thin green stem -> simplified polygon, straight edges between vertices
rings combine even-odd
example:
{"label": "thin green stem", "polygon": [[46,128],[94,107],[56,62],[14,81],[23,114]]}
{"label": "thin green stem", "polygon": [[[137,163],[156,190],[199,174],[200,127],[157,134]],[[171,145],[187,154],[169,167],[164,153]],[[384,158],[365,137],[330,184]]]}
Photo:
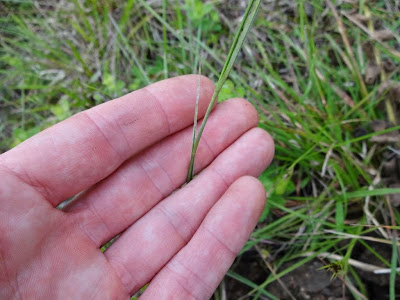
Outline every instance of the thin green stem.
{"label": "thin green stem", "polygon": [[[197,127],[198,109],[198,105],[200,96],[201,82],[201,66],[199,65],[197,88],[196,98],[195,111],[194,118],[194,122],[192,138],[191,161],[193,159],[194,161],[195,153],[194,148],[196,137]],[[194,177],[194,164],[191,164],[188,173],[187,177],[187,181],[191,181],[189,180]]]}
{"label": "thin green stem", "polygon": [[242,46],[255,17],[257,14],[258,10],[261,0],[253,0],[249,2],[249,3],[242,21],[238,29],[232,45],[229,52],[215,89],[208,107],[200,127],[199,131],[195,140],[192,146],[192,152],[191,159],[188,172],[187,181],[188,182],[192,180],[193,176],[192,172],[195,160],[195,155],[203,132],[209,116],[217,100],[219,93],[228,77]]}
{"label": "thin green stem", "polygon": [[396,298],[396,293],[395,289],[396,285],[396,275],[397,271],[398,255],[398,250],[397,243],[396,232],[393,232],[392,242],[393,240],[392,249],[391,268],[390,279],[389,294],[390,300],[395,300]]}
{"label": "thin green stem", "polygon": [[[167,30],[164,24],[162,28],[163,38],[163,59],[164,77],[165,79],[168,78],[168,68],[167,57],[168,49]],[[163,0],[162,5],[163,18],[166,22],[167,16],[166,10],[167,4],[167,0]]]}

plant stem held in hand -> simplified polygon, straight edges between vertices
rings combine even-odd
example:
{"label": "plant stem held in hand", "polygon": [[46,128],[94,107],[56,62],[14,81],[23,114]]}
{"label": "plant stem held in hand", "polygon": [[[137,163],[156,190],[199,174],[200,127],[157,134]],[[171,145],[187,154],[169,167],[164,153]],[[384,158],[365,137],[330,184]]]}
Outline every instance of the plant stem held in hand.
{"label": "plant stem held in hand", "polygon": [[207,121],[212,109],[214,105],[217,100],[218,95],[229,75],[231,70],[243,44],[249,30],[254,20],[261,2],[261,0],[251,0],[248,5],[242,21],[237,31],[232,45],[229,52],[223,68],[221,72],[214,92],[200,127],[197,135],[194,134],[195,138],[192,142],[192,146],[191,157],[189,168],[187,176],[187,183],[193,179],[193,172],[196,152],[203,132]]}

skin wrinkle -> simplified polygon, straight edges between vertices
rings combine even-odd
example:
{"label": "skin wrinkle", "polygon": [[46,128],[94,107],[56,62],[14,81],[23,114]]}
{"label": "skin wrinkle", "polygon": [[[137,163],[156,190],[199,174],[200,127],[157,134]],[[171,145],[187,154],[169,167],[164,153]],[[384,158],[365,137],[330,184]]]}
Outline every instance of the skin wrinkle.
{"label": "skin wrinkle", "polygon": [[[70,179],[66,177],[66,180],[73,180],[74,176],[74,172],[77,173],[80,171],[80,167],[78,164],[72,168],[66,163],[65,159],[61,158],[56,161],[57,165],[58,172],[61,174],[65,170],[70,173]],[[40,133],[39,138],[43,143],[55,145],[54,132],[57,132],[57,129],[53,128],[49,128],[46,132],[48,134]],[[88,121],[93,124],[96,129],[96,124],[84,113],[80,113],[65,121],[70,127],[72,121],[83,123]],[[58,199],[65,200],[60,198],[63,196],[57,196],[57,189],[53,189],[49,192],[53,196],[51,197],[44,195],[48,201],[54,205],[59,203]],[[89,150],[91,145],[91,151],[87,153],[93,152],[97,155],[100,154],[95,152],[99,151],[100,147],[96,146],[93,142],[94,138],[92,136],[91,138],[87,137],[88,141],[84,144],[86,144]],[[70,138],[63,141],[67,144],[67,146],[73,145],[76,143],[75,139]],[[72,152],[69,154],[74,156],[73,160],[77,159],[76,158],[76,153]],[[48,158],[42,154],[42,159],[45,160]],[[36,145],[34,139],[29,143]],[[71,132],[75,133],[75,128],[72,128]],[[80,160],[82,161],[85,159],[81,157]],[[86,132],[82,135],[86,137]],[[52,156],[53,160],[55,157],[53,154]],[[54,167],[53,163],[50,167]],[[44,180],[48,181],[48,177]],[[99,134],[102,132],[98,130]],[[50,150],[49,150],[49,152],[55,152]],[[54,149],[57,149],[56,145]],[[42,186],[45,184],[41,184]],[[38,153],[41,154],[41,152]]]}
{"label": "skin wrinkle", "polygon": [[174,181],[171,176],[163,166],[162,164],[155,160],[154,160],[162,171],[165,173],[170,182],[171,186],[175,188],[177,185]]}
{"label": "skin wrinkle", "polygon": [[29,181],[33,187],[39,190],[39,191],[43,196],[43,198],[47,200],[50,203],[52,203],[51,196],[50,198],[51,193],[50,190],[51,190],[47,185],[43,183],[37,178],[32,174],[28,174],[30,173],[24,168],[21,168],[21,169],[24,174],[28,179],[28,183]]}
{"label": "skin wrinkle", "polygon": [[[192,227],[189,221],[181,214],[180,214],[178,210],[175,211],[175,214],[172,214],[166,207],[166,206],[161,204],[160,206],[159,204],[158,210],[162,212],[163,215],[167,218],[168,222],[172,227],[177,235],[178,236],[180,237],[183,242],[183,244],[187,244],[196,231],[196,229]],[[180,227],[175,225],[173,219],[179,217],[178,224],[183,223],[182,227],[188,228],[189,232],[189,236],[185,236],[179,229],[179,228]]]}
{"label": "skin wrinkle", "polygon": [[[16,299],[22,299],[20,294],[19,285],[18,281],[16,281],[16,285],[12,284],[12,278],[9,269],[7,265],[7,260],[3,258],[5,257],[2,248],[0,248],[0,266],[1,266],[0,270],[4,270],[5,278],[5,282],[7,282],[11,283],[11,284],[7,285],[13,290],[15,295],[16,295]],[[17,275],[16,273],[15,278]]]}
{"label": "skin wrinkle", "polygon": [[[88,206],[92,201],[81,201],[80,202],[78,198],[78,203],[75,203],[74,211],[73,209],[72,213],[76,215],[79,224],[81,224],[80,219],[85,217],[85,211],[88,207]],[[123,218],[125,221],[126,227],[119,232],[124,230],[130,226],[135,221],[131,219],[132,213],[125,211],[118,215],[119,218]],[[122,178],[127,182],[131,182],[133,179],[131,177],[129,172],[125,172],[121,170],[117,175]],[[95,185],[92,190],[89,191],[88,199],[90,198],[95,199],[100,196],[95,195],[103,190],[101,189],[97,189]],[[100,246],[110,238],[102,238],[98,244]],[[140,200],[144,197],[139,198],[134,198],[138,205]],[[137,190],[131,192],[134,193],[142,194],[142,192]],[[133,219],[137,220],[142,215],[139,215]],[[113,230],[113,234],[108,235],[110,236],[115,236],[114,231]],[[155,189],[156,192],[160,193],[159,189]],[[146,211],[152,207],[143,209]],[[145,202],[143,207],[147,207],[146,206]],[[152,185],[154,184],[149,181]],[[137,167],[141,168],[140,166]]]}
{"label": "skin wrinkle", "polygon": [[[118,121],[111,122],[99,112],[94,109],[90,111],[95,114],[101,118],[107,123],[105,124],[111,124],[110,126],[111,128],[114,124],[118,131],[119,135],[122,136],[125,143],[125,148],[129,150],[129,154],[133,152],[133,150],[124,131],[123,131],[121,126]],[[122,161],[126,160],[125,159],[125,156],[121,154],[119,155],[121,160]],[[111,142],[109,142],[110,146],[114,147],[111,144]],[[118,152],[118,150],[114,150],[117,152]],[[89,113],[86,114],[89,115]]]}
{"label": "skin wrinkle", "polygon": [[[208,150],[211,154],[211,157],[217,157],[217,153],[214,153],[213,149],[211,147],[207,141],[207,140],[204,135],[203,135],[201,140],[204,144]],[[226,146],[229,147],[229,145]]]}
{"label": "skin wrinkle", "polygon": [[[184,289],[186,293],[192,297],[194,299],[199,300],[201,299],[194,294],[190,291],[190,290],[186,288],[185,282],[187,279],[187,277],[173,269],[168,265],[170,264],[166,264],[164,268],[177,276],[175,276],[175,281],[180,287]],[[203,281],[201,277],[200,277],[195,273],[184,266],[184,265],[177,261],[174,261],[174,263],[180,266],[188,273],[192,275],[206,288],[207,292],[210,290],[210,287]]]}
{"label": "skin wrinkle", "polygon": [[[32,213],[32,211],[35,211],[40,208],[45,208],[43,207],[48,206],[47,208],[51,207],[49,203],[43,199],[42,200],[44,201],[39,203],[30,201],[24,201],[24,203],[20,202],[20,206],[17,207],[17,210],[11,211],[9,210],[5,211],[4,205],[0,211],[0,214],[4,216],[9,221],[4,223],[8,225],[16,219],[23,217],[30,216],[28,215]],[[32,186],[26,185],[28,188],[32,189],[40,195]],[[6,193],[5,193],[4,197],[8,198],[11,196]],[[12,175],[11,175],[13,179],[14,177],[19,183],[18,178],[17,178]],[[22,197],[19,198],[26,200],[23,197],[25,193],[22,193]],[[10,230],[8,230],[4,232],[10,232]],[[13,193],[12,189],[9,192]]]}
{"label": "skin wrinkle", "polygon": [[226,243],[218,237],[217,236],[206,224],[203,228],[206,232],[207,232],[221,245],[222,245],[225,250],[234,258],[236,257],[237,251],[230,249]]}
{"label": "skin wrinkle", "polygon": [[151,175],[147,169],[143,167],[142,162],[140,161],[138,161],[139,167],[143,170],[144,174],[148,179],[149,181],[155,188],[160,194],[161,197],[158,197],[162,199],[166,197],[167,196],[166,193],[164,193],[156,183]]}
{"label": "skin wrinkle", "polygon": [[[41,183],[38,179],[34,179],[30,176],[28,172],[24,172],[25,176],[21,175],[20,172],[14,171],[4,164],[4,168],[5,167],[23,182],[32,187],[40,193],[44,199],[45,199],[50,203],[54,205],[58,203],[53,203],[57,200],[52,200],[59,198],[55,194],[56,190],[53,189],[50,193],[50,190],[45,184]],[[107,136],[106,138],[99,127],[86,113],[81,113],[80,115],[84,116],[85,120],[89,120],[99,131],[104,137],[107,141]],[[50,133],[46,136],[51,138],[50,139],[53,145],[55,144],[52,130],[48,132]],[[21,167],[20,170],[25,170],[25,168]],[[50,197],[50,194],[54,195],[52,196],[54,197]],[[59,162],[62,161],[61,159]]]}
{"label": "skin wrinkle", "polygon": [[[126,159],[122,155],[114,146],[110,141],[109,137],[105,134],[103,129],[99,125],[90,115],[91,114],[86,111],[80,113],[87,118],[95,127],[97,130],[103,137],[105,141],[110,147],[114,153],[115,154],[117,155],[118,160],[120,163],[124,161]],[[112,157],[113,157],[113,155],[109,156]],[[94,113],[97,114],[97,112]]]}
{"label": "skin wrinkle", "polygon": [[[72,213],[76,219],[76,223],[85,235],[94,243],[97,248],[101,246],[110,239],[105,240],[102,238],[96,238],[94,234],[90,230],[88,225],[96,222],[92,222],[88,223],[84,221],[87,217],[86,211],[90,212],[91,215],[96,217],[96,221],[101,223],[108,231],[108,236],[116,236],[117,234],[114,235],[107,224],[100,216],[97,209],[94,208],[94,204],[97,202],[85,202],[83,201],[78,204],[80,205],[78,210]],[[119,217],[124,219],[128,224],[126,217],[122,213]],[[95,189],[89,192],[98,194],[98,190]],[[90,208],[92,206],[93,210]],[[104,234],[101,235],[104,236]]]}
{"label": "skin wrinkle", "polygon": [[[55,138],[52,132],[50,131],[49,135],[52,147],[54,148],[52,149],[57,149],[56,145]],[[49,191],[47,191],[47,198],[48,202],[52,204],[53,205],[55,204],[53,203],[51,197],[50,199],[51,192]],[[55,195],[55,191],[53,191],[53,195]],[[57,198],[59,198],[58,196]],[[57,203],[56,205],[58,205]]]}
{"label": "skin wrinkle", "polygon": [[[189,290],[188,290],[186,286],[180,284],[179,282],[175,281],[175,283],[183,290],[175,289],[172,294],[167,296],[168,298],[160,296],[159,297],[159,298],[165,300],[163,299],[171,300],[176,299],[195,300],[202,300],[202,299],[198,297],[193,293]],[[161,285],[157,282],[158,288],[160,290],[165,290],[165,286]],[[149,298],[145,292],[142,297],[143,297],[144,300],[144,297]],[[153,298],[150,298],[150,300],[153,300]],[[182,293],[184,294],[182,297]]]}
{"label": "skin wrinkle", "polygon": [[[109,233],[109,235],[111,235],[113,231],[108,226],[107,222],[104,222],[97,210],[95,207],[95,202],[89,202],[89,204],[87,208],[86,208],[96,219],[99,222],[104,226]],[[97,247],[100,247],[102,243],[101,239],[99,239],[93,235],[88,227],[89,223],[83,222],[79,222],[84,231],[89,238],[94,242]]]}
{"label": "skin wrinkle", "polygon": [[146,92],[147,94],[151,96],[151,98],[155,99],[158,104],[158,106],[162,112],[164,116],[164,119],[166,123],[167,127],[167,132],[166,136],[170,135],[172,133],[171,130],[171,126],[170,121],[166,112],[162,105],[162,101],[160,101],[160,100],[157,96],[153,94],[151,90],[146,87],[145,86],[142,90]]}
{"label": "skin wrinkle", "polygon": [[2,163],[4,164],[0,164],[0,168],[3,168],[4,171],[15,178],[16,180],[22,184],[32,188],[45,200],[51,203],[51,201],[49,201],[49,193],[45,187],[41,188],[47,192],[44,193],[42,192],[40,188],[35,185],[31,180],[31,179],[26,172],[24,172],[25,176],[28,176],[28,178],[24,178],[23,174],[19,173],[19,172],[14,170],[8,166],[7,165],[6,163]]}
{"label": "skin wrinkle", "polygon": [[[208,285],[208,283],[203,280],[202,276],[201,276],[196,272],[190,268],[187,267],[184,262],[182,262],[178,259],[173,259],[171,264],[179,267],[179,266],[183,268],[187,273],[195,277],[196,278],[196,282],[200,282],[201,284],[205,289],[208,293],[212,293],[214,289]],[[184,274],[181,274],[167,265],[169,270],[173,270],[174,273],[179,275],[179,276],[185,280],[189,277],[188,276],[184,276]]]}
{"label": "skin wrinkle", "polygon": [[186,288],[186,286],[182,284],[177,280],[176,283],[177,281],[177,283],[187,294],[188,295],[193,299],[196,300],[200,300],[200,298],[196,297],[190,290]]}
{"label": "skin wrinkle", "polygon": [[[135,279],[133,275],[128,269],[124,263],[122,259],[121,260],[116,256],[108,257],[106,254],[105,256],[111,267],[116,273],[120,281],[126,292],[130,295],[132,291],[130,290],[129,285],[136,286],[138,286],[138,282]],[[128,274],[128,280],[124,279]]]}
{"label": "skin wrinkle", "polygon": [[[158,159],[153,159],[153,156],[151,152],[148,152],[139,159],[141,167],[148,173],[147,168],[144,167],[143,164],[148,165],[155,164],[158,166],[154,168],[152,168],[153,170],[157,169],[162,171],[167,177],[170,183],[170,186],[174,188],[177,186],[173,180],[172,179],[170,175],[165,169],[157,160]],[[162,192],[163,197],[165,197],[171,192],[169,191],[165,192]],[[161,192],[161,188],[159,188],[160,193]],[[152,176],[151,176],[152,178],[154,177]]]}
{"label": "skin wrinkle", "polygon": [[217,177],[221,179],[221,180],[225,185],[225,190],[227,190],[228,189],[230,185],[226,180],[224,177],[213,164],[209,166],[209,170],[216,175],[217,175]]}
{"label": "skin wrinkle", "polygon": [[[226,181],[222,178],[222,175],[218,175],[220,174],[214,172],[212,167],[210,165],[206,170],[205,176],[212,178],[213,190],[215,191],[216,199],[220,198],[228,188],[229,186]],[[190,199],[192,203],[193,200],[196,205],[199,201],[203,201],[204,200],[200,197],[195,197],[198,193],[194,190],[195,195],[193,196],[195,200]],[[210,209],[218,200],[216,200],[216,201],[212,203],[211,207],[208,208]],[[191,184],[189,184],[188,187],[191,187]],[[209,170],[211,174],[208,174]],[[201,180],[200,177],[199,180]],[[190,205],[189,202],[188,205]],[[200,176],[203,174],[199,175]],[[220,187],[223,186],[222,188]]]}
{"label": "skin wrinkle", "polygon": [[[137,215],[132,222],[132,212],[124,211],[122,211],[122,213],[118,215],[123,218],[125,222],[125,224],[130,224],[126,227],[128,227],[133,224],[135,220],[139,219],[142,215],[142,214]],[[131,176],[129,176],[129,173],[125,172],[120,172],[119,175],[120,176],[125,180],[128,182],[131,182],[132,180]],[[137,197],[135,198],[136,200],[134,201],[139,201],[140,199],[140,204],[142,204],[142,207],[146,207],[146,205],[147,204],[143,203],[143,197]],[[135,192],[139,193],[138,194],[142,193],[142,188],[144,187],[141,187],[141,189]],[[124,229],[120,231],[122,231],[126,229],[125,227]],[[128,188],[131,189],[131,187]]]}

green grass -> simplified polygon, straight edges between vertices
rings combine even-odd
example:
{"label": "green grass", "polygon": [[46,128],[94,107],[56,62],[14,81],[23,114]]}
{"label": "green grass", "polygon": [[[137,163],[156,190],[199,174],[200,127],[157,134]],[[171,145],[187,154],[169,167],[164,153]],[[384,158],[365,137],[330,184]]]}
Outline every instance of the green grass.
{"label": "green grass", "polygon": [[[398,241],[392,235],[399,232],[400,214],[398,209],[385,201],[387,197],[400,192],[383,177],[383,165],[393,153],[388,147],[399,148],[397,143],[373,143],[371,137],[399,131],[398,103],[387,95],[378,93],[382,78],[399,81],[400,72],[399,39],[400,13],[391,10],[386,1],[349,3],[327,8],[324,1],[306,1],[286,2],[262,1],[258,15],[232,70],[230,77],[220,89],[219,102],[234,96],[247,97],[259,111],[259,126],[270,132],[276,143],[276,157],[271,167],[260,177],[268,192],[268,203],[257,228],[241,253],[256,247],[267,253],[266,260],[274,270],[259,284],[232,269],[227,276],[249,287],[244,293],[252,298],[272,297],[269,286],[326,251],[343,257],[344,281],[354,298],[368,297],[368,287],[359,269],[348,263],[349,259],[359,259],[358,253],[364,252],[379,260],[384,268],[389,268],[387,293],[393,300],[396,296],[395,285],[399,277]],[[66,3],[0,0],[0,151],[4,151],[43,129],[78,112],[164,78],[197,72],[197,64],[201,64],[202,73],[217,83],[239,24],[246,7],[228,5],[222,1],[177,0],[159,1],[157,5],[150,5],[145,1],[101,1],[77,0]],[[378,65],[389,60],[395,68],[380,73],[374,84],[366,84],[364,76],[371,55]],[[381,27],[397,33],[393,39],[384,42],[371,37],[371,29],[378,31]],[[370,130],[370,122],[375,120],[390,120],[395,123],[380,131]],[[357,13],[362,16],[372,16],[369,20],[355,23],[351,15]],[[380,251],[377,244],[391,248],[389,257]],[[368,54],[364,47],[368,41],[374,50]],[[361,128],[366,132],[362,137],[354,133]],[[222,285],[215,297],[222,294]],[[390,232],[383,226],[392,226]],[[378,241],[372,245],[370,239]]]}

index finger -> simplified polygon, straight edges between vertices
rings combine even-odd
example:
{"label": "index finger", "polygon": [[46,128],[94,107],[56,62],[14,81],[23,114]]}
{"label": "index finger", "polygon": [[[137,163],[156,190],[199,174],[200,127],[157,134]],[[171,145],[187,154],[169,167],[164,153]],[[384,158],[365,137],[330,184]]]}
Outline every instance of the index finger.
{"label": "index finger", "polygon": [[[72,196],[106,177],[110,174],[128,158],[167,136],[188,126],[192,123],[197,89],[197,75],[186,75],[162,81],[75,115],[68,119],[47,129],[0,156],[0,167],[2,166],[22,181],[38,190],[45,199],[55,205]],[[203,116],[213,92],[214,86],[211,81],[202,76],[199,103],[199,119]]]}

